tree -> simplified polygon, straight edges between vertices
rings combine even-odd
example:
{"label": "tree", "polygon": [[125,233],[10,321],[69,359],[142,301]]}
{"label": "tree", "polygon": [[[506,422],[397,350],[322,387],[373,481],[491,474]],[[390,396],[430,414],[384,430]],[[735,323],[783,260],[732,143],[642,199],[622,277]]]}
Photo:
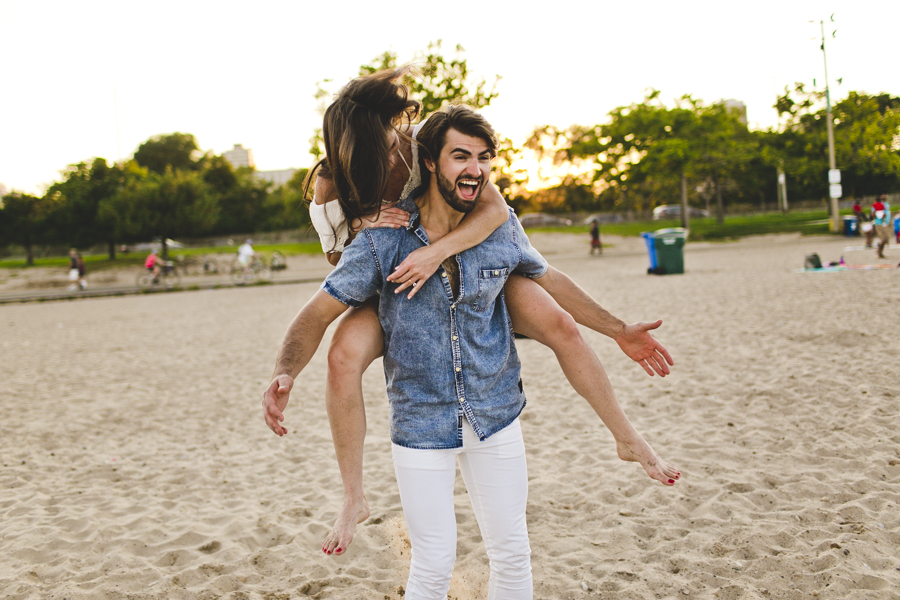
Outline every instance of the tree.
{"label": "tree", "polygon": [[[888,94],[870,95],[851,91],[846,98],[833,106],[835,150],[837,168],[842,171],[842,185],[845,196],[873,195],[887,191],[900,190],[900,98]],[[806,91],[804,84],[798,83],[776,99],[775,107],[785,119],[783,130],[769,139],[768,152],[779,157],[788,176],[789,196],[804,198],[826,198],[828,194],[828,162],[826,112],[823,92]]]}
{"label": "tree", "polygon": [[303,195],[303,183],[308,173],[308,169],[299,169],[288,182],[269,193],[266,200],[263,212],[265,220],[260,224],[263,230],[269,231],[308,227],[311,223],[306,201]]}
{"label": "tree", "polygon": [[575,125],[565,129],[546,126],[536,128],[526,145],[541,157],[550,156],[556,164],[571,164],[581,173],[582,183],[593,185],[600,194],[596,205],[648,214],[656,205],[681,203],[682,178],[690,178],[696,182],[709,180],[718,200],[718,216],[721,220],[725,211],[722,193],[726,182],[735,180],[756,146],[736,113],[721,104],[706,105],[686,95],[676,101],[676,107],[670,108],[661,103],[658,90],[651,90],[641,102],[617,108],[610,112],[606,123],[592,126]]}
{"label": "tree", "polygon": [[235,170],[227,160],[220,156],[211,156],[206,158],[202,178],[209,187],[211,193],[218,198],[219,210],[219,217],[213,229],[216,234],[229,234],[255,231],[262,226],[266,219],[265,209],[271,183],[254,176],[252,168],[242,167]]}
{"label": "tree", "polygon": [[64,172],[64,180],[51,186],[46,193],[54,198],[62,205],[57,217],[60,221],[55,228],[58,233],[58,239],[63,239],[70,245],[78,247],[88,247],[98,243],[106,243],[110,259],[115,259],[116,238],[114,222],[106,218],[101,218],[98,213],[100,205],[105,199],[113,196],[124,181],[124,171],[121,165],[109,166],[104,158],[96,158],[89,164],[85,162],[72,165]]}
{"label": "tree", "polygon": [[155,173],[163,175],[168,167],[175,170],[189,171],[198,170],[201,166],[201,161],[195,157],[199,149],[193,134],[185,134],[176,132],[176,133],[155,136],[141,145],[134,154],[134,160],[140,165]]}
{"label": "tree", "polygon": [[159,236],[163,257],[167,255],[166,239],[174,237],[202,235],[213,228],[219,215],[219,207],[217,199],[199,173],[168,170],[161,175],[145,170],[132,168],[126,182],[109,201],[103,205],[101,213],[105,218],[115,219],[117,235],[124,240],[148,239]]}
{"label": "tree", "polygon": [[49,241],[47,222],[56,205],[52,198],[45,196],[41,198],[26,194],[14,192],[3,197],[0,212],[0,236],[9,243],[21,245],[25,249],[27,266],[34,266],[34,246]]}

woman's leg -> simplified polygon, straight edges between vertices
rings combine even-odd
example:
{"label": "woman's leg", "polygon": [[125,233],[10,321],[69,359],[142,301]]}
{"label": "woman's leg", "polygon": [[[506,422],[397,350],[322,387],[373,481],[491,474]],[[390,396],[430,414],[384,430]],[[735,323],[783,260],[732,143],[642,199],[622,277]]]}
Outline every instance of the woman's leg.
{"label": "woman's leg", "polygon": [[333,336],[328,356],[328,369],[326,389],[326,406],[344,490],[343,505],[332,530],[323,542],[322,549],[325,554],[343,554],[352,540],[356,526],[370,516],[363,488],[363,448],[366,430],[366,418],[361,379],[365,370],[383,351],[383,334],[377,315],[377,299],[349,311],[341,320]]}
{"label": "woman's leg", "polygon": [[490,575],[488,600],[532,600],[533,589],[529,542],[526,521],[526,510],[528,487],[526,457],[520,424],[517,419],[512,424],[483,441],[478,439],[468,422],[464,423],[464,449],[459,458],[459,464],[490,560]]}
{"label": "woman's leg", "polygon": [[573,318],[557,304],[553,298],[536,283],[522,276],[511,276],[505,286],[505,298],[515,330],[545,345],[553,350],[567,379],[578,394],[585,398],[613,435],[616,441],[618,457],[623,460],[639,462],[650,477],[668,485],[673,485],[680,476],[678,469],[661,459],[633,427],[618,402],[610,382],[596,354],[583,338]]}
{"label": "woman's leg", "polygon": [[456,473],[456,457],[462,449],[430,450],[410,449],[393,444],[392,453],[398,487],[411,542],[411,559],[409,576],[404,596],[406,600],[446,600],[456,556],[457,533],[453,498]]}

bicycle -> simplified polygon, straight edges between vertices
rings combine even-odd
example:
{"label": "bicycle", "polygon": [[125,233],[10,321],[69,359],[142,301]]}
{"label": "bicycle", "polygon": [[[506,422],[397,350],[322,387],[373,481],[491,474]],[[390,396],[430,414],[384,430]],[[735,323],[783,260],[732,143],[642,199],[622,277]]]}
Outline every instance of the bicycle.
{"label": "bicycle", "polygon": [[174,263],[167,262],[162,264],[159,274],[155,275],[151,270],[146,270],[137,276],[136,283],[139,288],[146,289],[150,289],[156,287],[163,287],[166,289],[171,289],[180,286],[181,282],[181,277]]}
{"label": "bicycle", "polygon": [[238,284],[246,284],[253,283],[257,281],[267,281],[272,279],[272,271],[264,259],[260,257],[254,257],[246,268],[236,259],[233,265],[231,275],[233,281]]}

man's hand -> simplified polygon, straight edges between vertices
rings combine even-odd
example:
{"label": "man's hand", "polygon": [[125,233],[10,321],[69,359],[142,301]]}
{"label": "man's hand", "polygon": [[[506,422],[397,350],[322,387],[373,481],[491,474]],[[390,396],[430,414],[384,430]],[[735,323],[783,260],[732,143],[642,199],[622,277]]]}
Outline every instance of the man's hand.
{"label": "man's hand", "polygon": [[625,354],[641,365],[648,375],[653,376],[655,372],[662,377],[670,373],[669,365],[674,366],[674,362],[666,348],[651,336],[650,331],[657,328],[662,324],[662,319],[652,323],[639,323],[626,325],[620,334],[614,338],[616,342]]}
{"label": "man's hand", "polygon": [[280,424],[284,419],[283,411],[288,403],[291,390],[294,382],[293,378],[288,375],[280,375],[271,381],[264,393],[262,404],[264,412],[264,418],[267,425],[277,436],[285,436],[289,431]]}
{"label": "man's hand", "polygon": [[399,294],[406,289],[412,287],[408,296],[409,300],[421,289],[421,285],[428,280],[445,258],[434,245],[427,245],[415,250],[404,259],[387,278],[388,281],[402,284],[394,291]]}

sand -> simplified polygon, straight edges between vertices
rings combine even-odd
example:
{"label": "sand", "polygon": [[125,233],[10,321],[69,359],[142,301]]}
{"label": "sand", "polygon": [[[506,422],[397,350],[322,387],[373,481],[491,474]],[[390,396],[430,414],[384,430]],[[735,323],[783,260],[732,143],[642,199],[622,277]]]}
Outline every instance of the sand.
{"label": "sand", "polygon": [[[677,362],[669,378],[649,377],[604,337],[586,331],[632,420],[652,445],[684,473],[674,489],[652,482],[636,464],[617,461],[611,436],[566,382],[550,351],[530,340],[518,341],[529,404],[522,418],[528,452],[530,487],[528,514],[536,599],[797,599],[900,598],[900,320],[900,269],[797,274],[807,253],[858,264],[877,263],[873,251],[844,250],[850,243],[840,238],[769,236],[722,244],[687,244],[684,276],[649,276],[642,241],[610,238],[604,257],[587,257],[587,240],[550,234],[533,236],[535,245],[615,314],[629,321],[664,319],[659,336]],[[324,557],[319,547],[339,508],[341,489],[323,403],[325,352],[319,352],[304,374],[286,417],[291,435],[278,439],[262,423],[260,399],[287,323],[318,287],[299,284],[0,306],[0,597],[15,599],[400,599],[408,570],[409,547],[389,454],[386,401],[380,362],[365,375],[369,432],[366,443],[366,487],[372,512],[344,557]],[[458,559],[449,597],[458,600],[485,598],[488,561],[463,486],[458,484],[456,502],[459,524]]]}

